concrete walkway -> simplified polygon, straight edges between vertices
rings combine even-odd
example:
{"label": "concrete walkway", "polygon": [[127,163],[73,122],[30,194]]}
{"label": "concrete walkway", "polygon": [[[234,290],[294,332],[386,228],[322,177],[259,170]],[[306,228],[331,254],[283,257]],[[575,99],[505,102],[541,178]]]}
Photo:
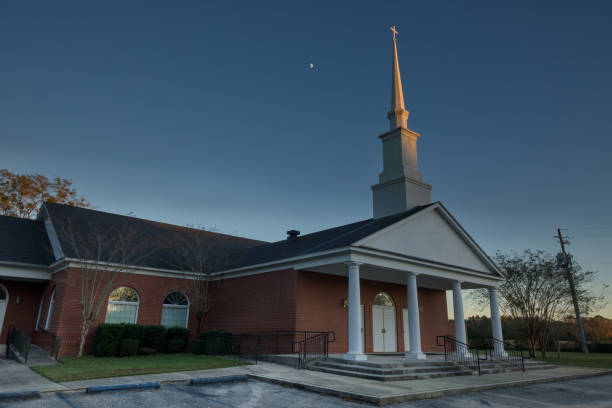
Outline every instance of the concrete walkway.
{"label": "concrete walkway", "polygon": [[292,386],[307,390],[379,405],[393,404],[402,402],[456,395],[471,392],[501,388],[507,388],[549,382],[563,381],[602,375],[612,374],[612,370],[595,369],[583,367],[558,366],[559,368],[506,373],[482,375],[448,377],[417,380],[382,382],[378,381],[305,370],[297,370],[272,364],[261,364],[251,369],[251,377],[261,380]]}
{"label": "concrete walkway", "polygon": [[177,372],[66,382],[58,384],[41,377],[25,366],[8,360],[0,360],[0,392],[12,392],[36,390],[43,392],[71,391],[84,390],[88,387],[106,385],[131,384],[149,382],[171,383],[176,382],[187,382],[192,379],[219,377],[234,375],[247,375],[252,378],[353,400],[381,405],[461,394],[469,392],[583,378],[600,375],[611,374],[612,370],[606,370],[576,367],[561,367],[552,369],[474,376],[465,376],[403,381],[385,382],[343,376],[307,370],[300,370],[271,363],[261,362],[256,365],[218,369]]}
{"label": "concrete walkway", "polygon": [[7,392],[19,392],[24,391],[37,390],[42,392],[47,391],[54,391],[65,388],[41,376],[30,369],[27,366],[13,360],[9,360],[4,358],[0,358],[0,393]]}

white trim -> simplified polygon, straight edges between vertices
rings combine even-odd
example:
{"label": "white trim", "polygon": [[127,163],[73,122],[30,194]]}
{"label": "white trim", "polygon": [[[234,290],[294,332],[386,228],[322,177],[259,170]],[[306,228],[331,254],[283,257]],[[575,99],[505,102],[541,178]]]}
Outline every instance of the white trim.
{"label": "white trim", "polygon": [[36,321],[35,330],[39,330],[40,328],[40,321],[42,316],[42,312],[44,307],[44,303],[46,302],[46,292],[43,292],[40,303]]}
{"label": "white trim", "polygon": [[0,283],[0,289],[3,289],[6,294],[6,299],[4,300],[0,300],[0,302],[4,302],[4,309],[0,311],[0,336],[2,333],[2,328],[4,324],[4,319],[9,305],[10,297],[9,291],[7,289],[4,285]]}
{"label": "white trim", "polygon": [[51,219],[48,215],[47,217],[46,215],[44,223],[47,234],[52,248],[53,254],[56,260],[63,259],[64,255],[62,248]]}
{"label": "white trim", "polygon": [[14,263],[0,263],[0,278],[14,278],[20,280],[43,281],[47,281],[51,279],[51,273],[48,268],[37,266]]}
{"label": "white trim", "polygon": [[56,287],[54,287],[51,294],[49,302],[49,308],[48,308],[46,320],[45,325],[45,330],[49,329],[54,305],[55,301],[56,291]]}

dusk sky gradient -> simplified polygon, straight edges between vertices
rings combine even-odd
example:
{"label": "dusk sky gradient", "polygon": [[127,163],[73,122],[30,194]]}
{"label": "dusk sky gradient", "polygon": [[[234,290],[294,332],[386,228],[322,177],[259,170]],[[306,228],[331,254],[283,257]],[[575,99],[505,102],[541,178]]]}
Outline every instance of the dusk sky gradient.
{"label": "dusk sky gradient", "polygon": [[[567,228],[571,251],[584,268],[600,271],[597,290],[605,283],[612,284],[612,137],[612,1],[373,1],[369,2],[97,1],[3,1],[0,6],[0,167],[16,172],[65,177],[99,209],[182,225],[197,224],[216,228],[222,232],[271,241],[283,239],[288,228],[306,233],[372,217],[371,185],[376,183],[383,164],[379,135],[388,130],[392,56],[391,25],[399,26],[398,48],[409,128],[419,133],[419,166],[425,181],[433,186],[432,199],[441,201],[489,254],[538,248],[555,254],[560,248],[553,236],[557,227]],[[612,318],[612,304],[600,312]]]}

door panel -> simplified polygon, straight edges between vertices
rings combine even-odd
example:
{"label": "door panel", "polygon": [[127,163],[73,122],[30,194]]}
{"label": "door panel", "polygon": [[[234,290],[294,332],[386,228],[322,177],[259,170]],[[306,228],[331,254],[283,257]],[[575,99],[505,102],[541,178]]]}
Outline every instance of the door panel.
{"label": "door panel", "polygon": [[372,306],[372,313],[373,335],[373,352],[384,352],[384,345],[383,328],[384,330],[383,321],[383,308],[380,306]]}
{"label": "door panel", "polygon": [[395,308],[384,307],[384,312],[384,352],[393,352],[397,351],[397,340],[396,321],[396,317]]}
{"label": "door panel", "polygon": [[410,345],[409,330],[408,309],[404,308],[402,311],[403,330],[404,338],[404,351],[406,352],[410,351]]}

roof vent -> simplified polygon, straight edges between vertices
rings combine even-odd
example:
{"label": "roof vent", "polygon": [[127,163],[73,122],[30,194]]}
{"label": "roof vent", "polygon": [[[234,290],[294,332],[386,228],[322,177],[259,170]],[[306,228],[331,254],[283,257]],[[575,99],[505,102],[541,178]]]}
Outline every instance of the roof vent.
{"label": "roof vent", "polygon": [[296,241],[300,238],[297,237],[300,235],[300,231],[296,230],[291,230],[287,231],[287,240],[290,241]]}

